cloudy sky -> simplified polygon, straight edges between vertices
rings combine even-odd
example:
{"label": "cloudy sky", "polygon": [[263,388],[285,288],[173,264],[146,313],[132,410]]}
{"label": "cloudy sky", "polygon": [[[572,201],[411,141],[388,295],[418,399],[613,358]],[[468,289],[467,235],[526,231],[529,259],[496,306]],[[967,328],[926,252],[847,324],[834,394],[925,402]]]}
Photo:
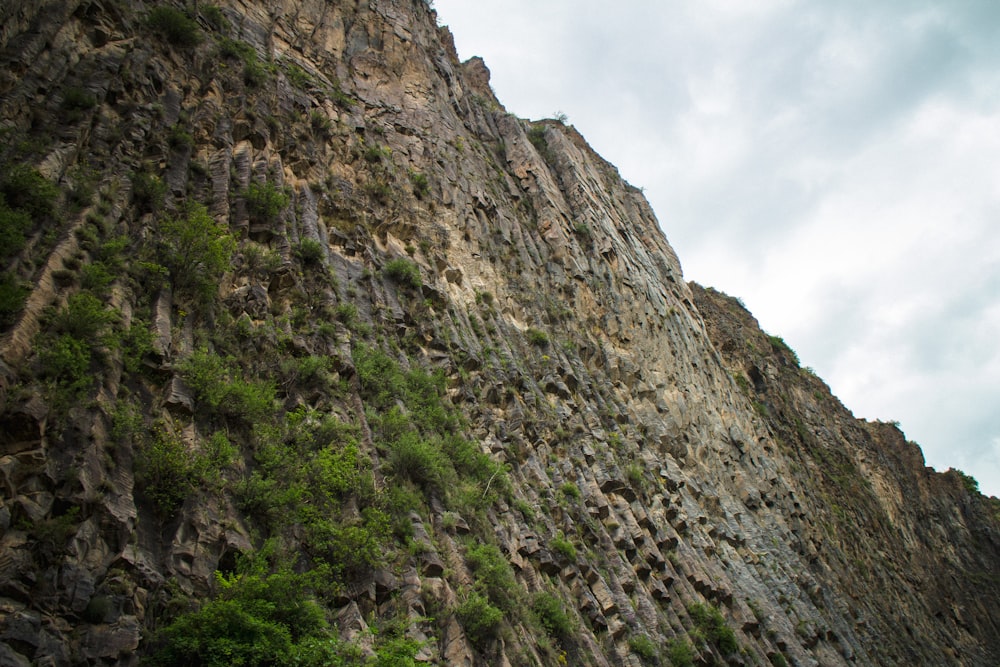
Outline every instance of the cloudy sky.
{"label": "cloudy sky", "polygon": [[509,111],[532,120],[561,112],[631,184],[644,188],[666,235],[680,257],[686,277],[741,298],[768,332],[782,336],[859,418],[897,420],[909,439],[920,444],[930,466],[959,468],[977,478],[984,493],[1000,496],[1000,39],[1000,3],[990,0],[919,1],[659,0],[435,0],[440,22],[452,28],[461,59],[480,54],[492,71],[492,86]]}

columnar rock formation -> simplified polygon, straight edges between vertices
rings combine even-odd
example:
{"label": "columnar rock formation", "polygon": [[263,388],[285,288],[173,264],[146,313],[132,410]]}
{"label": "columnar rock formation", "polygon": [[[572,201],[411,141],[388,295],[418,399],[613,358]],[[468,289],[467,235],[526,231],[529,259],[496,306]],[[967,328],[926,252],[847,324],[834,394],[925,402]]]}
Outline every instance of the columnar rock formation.
{"label": "columnar rock formation", "polygon": [[647,202],[568,125],[516,118],[494,97],[483,61],[459,62],[449,33],[421,0],[134,3],[100,0],[48,3],[25,0],[0,7],[0,84],[5,235],[0,392],[0,663],[56,665],[221,662],[219,640],[231,632],[233,655],[253,643],[261,665],[278,649],[306,664],[558,664],[912,664],[991,665],[1000,661],[1000,504],[981,496],[959,472],[935,473],[893,424],[857,421],[778,338],[766,335],[736,300],[683,281],[681,267]]}

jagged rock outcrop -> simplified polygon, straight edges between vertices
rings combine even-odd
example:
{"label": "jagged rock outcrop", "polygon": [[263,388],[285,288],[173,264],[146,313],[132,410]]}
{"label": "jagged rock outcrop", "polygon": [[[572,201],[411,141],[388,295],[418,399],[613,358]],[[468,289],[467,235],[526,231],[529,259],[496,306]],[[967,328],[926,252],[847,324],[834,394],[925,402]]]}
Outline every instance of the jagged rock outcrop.
{"label": "jagged rock outcrop", "polygon": [[421,0],[262,2],[227,0],[216,6],[83,0],[69,3],[20,2],[0,9],[3,214],[20,231],[5,240],[0,389],[0,661],[4,664],[139,664],[222,660],[214,642],[228,632],[254,646],[259,664],[294,654],[300,664],[353,664],[397,658],[432,664],[995,664],[1000,654],[1000,509],[957,473],[935,474],[893,425],[859,422],[733,299],[684,282],[680,266],[646,201],[568,125],[516,119],[494,98],[483,61],[458,62],[450,35]]}

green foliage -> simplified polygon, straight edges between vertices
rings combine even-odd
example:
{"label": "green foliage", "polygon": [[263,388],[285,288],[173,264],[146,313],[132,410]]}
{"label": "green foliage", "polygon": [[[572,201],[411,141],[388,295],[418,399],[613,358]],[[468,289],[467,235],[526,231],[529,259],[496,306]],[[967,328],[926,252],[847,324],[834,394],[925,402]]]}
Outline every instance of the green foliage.
{"label": "green foliage", "polygon": [[37,540],[36,548],[49,557],[60,555],[66,552],[67,542],[76,532],[80,523],[79,506],[73,506],[61,515],[55,515],[36,522],[30,522],[26,527]]}
{"label": "green foliage", "polygon": [[334,316],[337,320],[350,327],[357,321],[358,313],[357,307],[352,303],[342,302],[337,305],[334,310]]}
{"label": "green foliage", "polygon": [[273,63],[262,61],[253,47],[248,43],[224,37],[220,40],[219,49],[220,57],[238,60],[243,64],[243,81],[247,86],[252,88],[262,86],[276,70]]}
{"label": "green foliage", "polygon": [[667,645],[667,656],[672,667],[693,667],[695,655],[694,650],[690,643],[686,640],[682,638],[674,638],[669,641]]}
{"label": "green foliage", "polygon": [[65,90],[61,104],[61,109],[69,116],[75,119],[83,112],[93,108],[97,103],[97,98],[84,88],[78,87],[70,87]]}
{"label": "green foliage", "polygon": [[106,295],[109,287],[113,282],[115,277],[104,263],[96,262],[82,266],[80,273],[80,279],[82,288],[97,294]]}
{"label": "green foliage", "polygon": [[771,655],[770,654],[769,659],[770,663],[775,667],[787,667],[788,663],[786,657],[781,653],[775,653]]}
{"label": "green foliage", "polygon": [[225,271],[229,269],[236,244],[225,225],[214,220],[203,205],[194,202],[187,207],[186,216],[166,219],[160,224],[159,257],[162,263],[168,270],[174,285],[178,290],[208,300],[218,290],[218,283]]}
{"label": "green foliage", "polygon": [[154,32],[162,37],[175,46],[183,48],[192,48],[198,45],[202,39],[201,31],[196,22],[182,11],[163,5],[159,5],[150,10],[146,20],[146,25]]}
{"label": "green foliage", "polygon": [[381,147],[377,145],[373,145],[366,148],[364,155],[365,161],[371,164],[376,164],[380,163],[385,159],[391,158],[391,150],[387,147]]}
{"label": "green foliage", "polygon": [[309,576],[284,569],[269,574],[259,563],[243,564],[243,573],[226,577],[217,573],[219,595],[196,610],[180,615],[157,635],[149,664],[167,666],[179,664],[212,667],[227,667],[231,665],[260,666],[283,664],[308,665],[346,665],[350,654],[332,637],[321,607],[312,596]]}
{"label": "green foliage", "polygon": [[695,624],[696,630],[700,632],[710,644],[714,645],[723,655],[731,655],[740,649],[734,632],[727,624],[720,611],[710,604],[694,603],[688,607],[688,613]]}
{"label": "green foliage", "polygon": [[275,410],[276,391],[272,382],[246,378],[232,357],[221,357],[201,347],[177,364],[177,369],[187,384],[195,393],[198,400],[202,402],[215,414],[239,419],[249,425],[265,422],[273,418]]}
{"label": "green foliage", "polygon": [[426,175],[421,173],[410,170],[409,176],[412,186],[412,190],[414,194],[418,199],[422,199],[428,195],[430,191],[430,187],[428,179]]}
{"label": "green foliage", "polygon": [[321,265],[326,256],[322,244],[318,241],[307,238],[302,240],[295,249],[295,253],[302,263],[306,265]]}
{"label": "green foliage", "polygon": [[30,290],[25,286],[11,273],[0,273],[0,329],[8,327],[12,325],[23,308]]}
{"label": "green foliage", "polygon": [[644,485],[644,474],[643,467],[638,463],[633,462],[627,465],[625,469],[626,477],[634,489],[641,489]]}
{"label": "green foliage", "polygon": [[560,488],[560,492],[568,499],[577,500],[582,496],[578,486],[571,482],[564,482]]}
{"label": "green foliage", "polygon": [[195,144],[192,136],[184,127],[179,123],[172,126],[168,132],[167,140],[170,147],[177,150],[183,150],[191,148]]}
{"label": "green foliage", "polygon": [[289,195],[270,182],[262,183],[251,183],[243,193],[246,201],[249,213],[254,220],[263,224],[272,224],[277,221],[279,215],[288,205],[290,201]]}
{"label": "green foliage", "polygon": [[44,177],[36,170],[26,165],[19,164],[11,166],[7,165],[3,175],[0,179],[0,194],[11,209],[25,213],[36,222],[43,218],[53,215],[55,211],[55,203],[59,193],[57,186]]}
{"label": "green foliage", "polygon": [[133,173],[131,180],[133,201],[139,210],[143,212],[156,212],[162,208],[166,193],[166,185],[157,175],[142,171]]}
{"label": "green foliage", "polygon": [[503,612],[474,590],[455,610],[455,614],[465,631],[466,635],[475,646],[481,650],[485,648],[498,637],[500,628],[504,617]]}
{"label": "green foliage", "polygon": [[479,542],[470,544],[466,552],[466,559],[475,579],[475,588],[486,595],[490,601],[502,610],[508,613],[512,613],[516,611],[518,604],[518,587],[509,563],[499,548],[492,544]]}
{"label": "green foliage", "polygon": [[529,328],[526,332],[527,339],[532,345],[543,348],[549,346],[549,336],[544,332],[534,328]]}
{"label": "green foliage", "polygon": [[954,473],[959,476],[966,491],[972,495],[978,495],[980,492],[979,482],[972,476],[960,470],[953,468],[949,468],[948,472]]}
{"label": "green foliage", "polygon": [[194,489],[200,477],[200,470],[203,466],[203,461],[175,434],[160,426],[147,441],[143,442],[136,452],[136,475],[143,493],[152,503],[157,513],[165,519],[174,515]]}
{"label": "green foliage", "polygon": [[570,617],[566,614],[563,603],[558,597],[546,592],[540,592],[535,595],[531,604],[532,611],[547,633],[554,638],[562,640],[570,638],[573,633],[573,625]]}
{"label": "green foliage", "polygon": [[52,392],[51,399],[61,407],[69,407],[69,403],[82,397],[93,386],[94,376],[90,373],[91,359],[90,345],[67,334],[64,334],[48,342],[39,352],[41,377],[49,381]]}
{"label": "green foliage", "polygon": [[413,262],[404,258],[397,258],[387,262],[383,269],[383,274],[388,278],[400,286],[413,289],[420,289],[422,282],[419,267]]}
{"label": "green foliage", "polygon": [[548,152],[548,146],[545,137],[545,126],[540,124],[531,127],[528,131],[527,135],[529,140],[539,152],[544,154]]}
{"label": "green foliage", "polygon": [[629,638],[628,644],[632,652],[639,656],[642,661],[648,664],[655,664],[659,653],[656,644],[646,635],[635,635]]}
{"label": "green foliage", "polygon": [[574,545],[561,534],[552,539],[549,544],[552,550],[566,560],[571,562],[575,562],[577,553]]}
{"label": "green foliage", "polygon": [[797,367],[800,365],[800,361],[796,352],[790,348],[784,340],[780,336],[772,335],[768,335],[769,342],[773,350],[777,352],[786,352],[792,359]]}
{"label": "green foliage", "polygon": [[108,332],[109,325],[118,320],[118,312],[105,308],[101,301],[86,291],[70,295],[66,307],[51,314],[51,331],[42,336],[38,345],[41,377],[49,381],[51,391],[50,398],[61,407],[68,407],[71,402],[77,400],[93,387],[95,375],[90,371],[96,347],[114,342]]}
{"label": "green foliage", "polygon": [[360,345],[354,348],[352,355],[356,371],[358,375],[364,400],[371,403],[374,407],[384,409],[390,407],[403,392],[404,388],[404,376],[397,362],[380,350],[366,346]]}
{"label": "green foliage", "polygon": [[300,511],[304,522],[306,546],[310,554],[331,567],[333,571],[344,576],[352,576],[378,566],[384,562],[387,547],[392,533],[390,517],[381,509],[374,507],[365,507],[359,520],[348,522],[322,515],[309,506]]}
{"label": "green foliage", "polygon": [[454,470],[441,450],[434,442],[423,439],[416,431],[405,431],[389,442],[389,467],[393,474],[410,479],[424,489],[440,492],[445,490],[446,484],[455,480]]}
{"label": "green foliage", "polygon": [[211,27],[216,30],[221,30],[226,26],[227,22],[221,9],[215,5],[207,5],[200,8],[200,14]]}
{"label": "green foliage", "polygon": [[56,312],[52,317],[51,323],[54,331],[60,334],[66,334],[82,341],[94,344],[101,342],[104,333],[109,325],[119,319],[117,311],[106,309],[103,303],[93,295],[87,292],[80,292],[72,295],[68,298],[66,307]]}
{"label": "green foliage", "polygon": [[419,642],[403,637],[392,637],[376,645],[374,661],[370,661],[370,667],[418,667],[415,658],[421,646]]}
{"label": "green foliage", "polygon": [[8,207],[2,195],[0,195],[0,260],[4,260],[20,252],[26,243],[26,234],[31,230],[33,223],[31,216],[23,210],[15,210]]}

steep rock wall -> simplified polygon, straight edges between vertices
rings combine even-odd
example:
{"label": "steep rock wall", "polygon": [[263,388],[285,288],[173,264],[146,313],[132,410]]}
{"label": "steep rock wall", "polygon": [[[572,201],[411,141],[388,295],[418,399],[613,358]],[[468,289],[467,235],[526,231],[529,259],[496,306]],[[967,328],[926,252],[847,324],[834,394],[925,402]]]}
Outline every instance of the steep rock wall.
{"label": "steep rock wall", "polygon": [[[402,641],[417,661],[443,664],[738,664],[992,664],[996,660],[999,551],[996,505],[965,488],[959,475],[926,472],[918,450],[889,425],[859,423],[731,300],[683,281],[680,266],[645,199],[567,125],[514,118],[493,96],[482,61],[458,62],[450,36],[422,1],[227,3],[187,8],[178,33],[151,19],[157,4],[18,2],[2,11],[4,164],[29,166],[62,189],[54,211],[38,215],[23,248],[4,260],[31,292],[3,338],[1,649],[9,664],[136,664],[141,654],[169,655],[171,624],[231,594],[214,574],[256,576],[238,563],[263,552],[278,582],[279,560],[317,576],[297,592],[318,602],[342,653],[383,660]],[[177,254],[176,221],[200,221],[192,201],[236,243],[223,272],[208,271],[212,255]],[[332,475],[357,450],[357,482]],[[97,296],[109,317],[94,316],[79,295]],[[65,346],[86,362],[86,374],[57,353]]]}

